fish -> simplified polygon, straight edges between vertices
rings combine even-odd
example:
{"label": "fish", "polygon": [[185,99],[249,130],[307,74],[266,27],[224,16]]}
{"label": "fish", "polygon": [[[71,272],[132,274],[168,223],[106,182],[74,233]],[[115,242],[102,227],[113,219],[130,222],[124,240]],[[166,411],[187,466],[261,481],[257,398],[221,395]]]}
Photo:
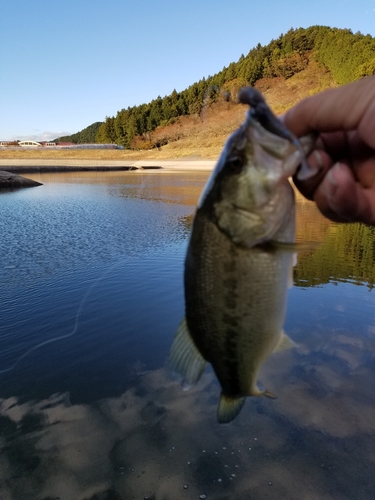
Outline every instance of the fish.
{"label": "fish", "polygon": [[179,326],[171,347],[169,361],[171,368],[182,376],[186,385],[191,386],[197,383],[209,362],[221,386],[221,392],[217,413],[218,423],[227,423],[236,418],[248,396],[273,396],[271,392],[258,386],[258,373],[262,365],[274,352],[295,346],[294,342],[284,333],[283,326],[286,314],[288,288],[293,284],[292,270],[295,257],[295,205],[294,192],[288,178],[298,172],[305,178],[309,175],[305,157],[313,149],[315,137],[310,135],[297,139],[272,112],[261,93],[253,87],[244,87],[239,94],[239,101],[250,106],[243,123],[228,139],[216,165],[201,194],[193,221],[184,268],[185,316]]}

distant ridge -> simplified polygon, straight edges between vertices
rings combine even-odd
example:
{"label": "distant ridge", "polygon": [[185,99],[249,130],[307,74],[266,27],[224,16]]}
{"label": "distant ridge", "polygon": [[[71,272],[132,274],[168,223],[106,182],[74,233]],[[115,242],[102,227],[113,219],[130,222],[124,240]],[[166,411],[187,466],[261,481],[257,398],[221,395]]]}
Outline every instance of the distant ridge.
{"label": "distant ridge", "polygon": [[99,129],[103,122],[95,122],[82,130],[76,133],[69,136],[64,136],[56,138],[53,142],[72,142],[75,144],[87,144],[96,142],[96,136]]}

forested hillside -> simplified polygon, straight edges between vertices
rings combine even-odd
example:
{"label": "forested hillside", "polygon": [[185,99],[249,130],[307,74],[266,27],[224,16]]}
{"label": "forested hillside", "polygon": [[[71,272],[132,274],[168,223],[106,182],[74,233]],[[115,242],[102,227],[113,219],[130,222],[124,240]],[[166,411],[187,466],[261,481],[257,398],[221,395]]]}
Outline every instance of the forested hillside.
{"label": "forested hillside", "polygon": [[69,136],[63,136],[55,139],[55,142],[72,142],[78,144],[96,143],[96,137],[100,126],[104,122],[95,122],[81,131]]}
{"label": "forested hillside", "polygon": [[[220,103],[235,103],[238,89],[245,85],[255,85],[262,89],[267,81],[267,89],[281,80],[290,79],[310,66],[314,67],[323,74],[328,73],[335,84],[345,84],[367,75],[375,73],[375,38],[359,33],[354,34],[349,30],[338,29],[321,26],[313,26],[306,29],[292,29],[271,42],[266,46],[257,45],[246,56],[242,55],[237,62],[232,63],[213,76],[208,76],[180,92],[175,91],[163,98],[159,96],[149,103],[120,110],[115,117],[107,117],[103,123],[99,124],[95,138],[96,143],[117,143],[128,149],[144,149],[159,148],[172,141],[179,140],[179,133],[169,134],[164,131],[173,129],[174,123],[188,125],[187,117],[196,118],[215,109],[221,110]],[[88,142],[82,139],[83,132],[62,139],[76,142]],[[84,130],[98,125],[99,121]],[[316,91],[323,89],[316,87]]]}

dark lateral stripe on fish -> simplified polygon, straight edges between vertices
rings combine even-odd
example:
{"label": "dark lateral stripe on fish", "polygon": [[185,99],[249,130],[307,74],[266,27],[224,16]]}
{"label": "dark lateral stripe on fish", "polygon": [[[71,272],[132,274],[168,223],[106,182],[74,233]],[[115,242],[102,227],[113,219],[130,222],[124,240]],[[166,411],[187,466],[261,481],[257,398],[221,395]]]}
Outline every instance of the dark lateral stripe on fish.
{"label": "dark lateral stripe on fish", "polygon": [[240,379],[238,371],[238,346],[239,336],[237,330],[231,330],[227,332],[225,346],[225,351],[227,358],[233,360],[232,366],[227,368],[229,369],[228,377],[230,380],[230,384],[233,392],[240,391]]}

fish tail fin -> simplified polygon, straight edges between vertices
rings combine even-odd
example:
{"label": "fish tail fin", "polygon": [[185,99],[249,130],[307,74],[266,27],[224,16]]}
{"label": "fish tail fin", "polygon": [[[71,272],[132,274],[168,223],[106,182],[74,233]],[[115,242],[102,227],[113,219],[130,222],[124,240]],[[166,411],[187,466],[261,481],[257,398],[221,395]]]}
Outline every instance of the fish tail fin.
{"label": "fish tail fin", "polygon": [[228,423],[235,419],[240,412],[243,406],[245,401],[245,397],[235,398],[229,397],[221,393],[217,414],[217,419],[220,424]]}
{"label": "fish tail fin", "polygon": [[277,396],[271,392],[267,390],[265,390],[263,394],[264,396],[269,398],[272,399],[277,399]]}
{"label": "fish tail fin", "polygon": [[203,357],[194,343],[186,322],[186,318],[184,318],[180,324],[175,336],[170,353],[169,364],[172,369],[184,378],[184,383],[191,386],[196,384],[200,378],[206,366],[206,361]]}

